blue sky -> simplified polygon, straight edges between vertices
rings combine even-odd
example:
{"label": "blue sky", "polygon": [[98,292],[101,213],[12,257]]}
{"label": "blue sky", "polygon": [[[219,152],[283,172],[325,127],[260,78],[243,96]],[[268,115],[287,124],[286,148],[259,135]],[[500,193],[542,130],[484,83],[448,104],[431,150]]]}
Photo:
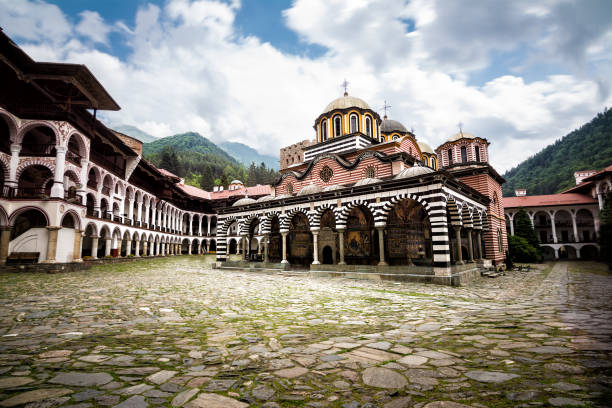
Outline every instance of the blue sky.
{"label": "blue sky", "polygon": [[345,77],[350,81],[349,93],[364,100],[379,111],[385,99],[393,106],[389,116],[414,129],[418,138],[436,146],[456,132],[459,121],[467,130],[489,139],[493,165],[502,172],[585,122],[612,102],[609,82],[612,77],[612,2],[601,0],[490,0],[486,2],[427,0],[133,0],[0,0],[0,27],[36,60],[72,62],[86,64],[121,105],[122,111],[101,114],[108,125],[131,124],[159,137],[193,129],[214,141],[240,141],[268,154],[276,154],[281,146],[313,137],[312,122],[328,102],[342,93],[340,84]]}

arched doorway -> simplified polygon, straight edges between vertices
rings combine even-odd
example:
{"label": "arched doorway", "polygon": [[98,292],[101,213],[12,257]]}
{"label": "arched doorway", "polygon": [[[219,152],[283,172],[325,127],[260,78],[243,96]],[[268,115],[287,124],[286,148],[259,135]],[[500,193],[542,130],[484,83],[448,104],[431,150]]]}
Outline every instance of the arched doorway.
{"label": "arched doorway", "polygon": [[197,239],[193,239],[193,240],[191,244],[191,254],[195,254],[197,255],[199,254],[198,249],[199,245],[199,241]]}
{"label": "arched doorway", "polygon": [[595,227],[593,215],[592,215],[591,211],[584,209],[579,209],[576,214],[576,221],[578,233],[578,242],[592,242],[596,241]]}
{"label": "arched doorway", "polygon": [[35,228],[43,228],[47,226],[47,219],[45,215],[39,210],[35,209],[29,209],[20,213],[15,217],[12,228],[10,237],[11,241],[17,238],[29,230]]}
{"label": "arched doorway", "polygon": [[301,265],[306,266],[311,264],[313,260],[313,249],[312,236],[310,229],[308,218],[304,213],[298,212],[292,218],[289,228],[289,232],[287,240],[287,252],[288,260],[291,265]]}
{"label": "arched doorway", "polygon": [[209,252],[211,252],[215,253],[216,251],[216,242],[213,238],[213,240],[210,240],[209,245]]}
{"label": "arched doorway", "polygon": [[333,264],[337,263],[337,246],[338,234],[336,228],[335,214],[332,209],[327,209],[321,214],[320,223],[320,229],[318,243],[321,252],[319,258],[323,264]]}
{"label": "arched doorway", "polygon": [[100,237],[98,241],[97,257],[102,258],[106,256],[108,251],[108,255],[110,255],[111,242],[111,238],[110,231],[107,227],[101,228]]}
{"label": "arched doorway", "polygon": [[416,201],[408,199],[397,202],[388,215],[386,241],[385,245],[388,262],[391,265],[408,265],[412,264],[421,265],[431,265],[433,260],[432,249],[431,232],[429,220],[427,213],[424,207]]}
{"label": "arched doorway", "polygon": [[374,244],[374,239],[378,236],[374,234],[373,217],[371,213],[367,208],[360,206],[356,206],[351,209],[347,217],[344,244],[345,263],[349,264],[366,265],[378,263],[377,245]]}
{"label": "arched doorway", "polygon": [[565,210],[560,210],[554,214],[555,230],[556,230],[557,238],[559,243],[563,243],[576,242],[573,232],[572,218],[569,212]]}
{"label": "arched doorway", "polygon": [[546,261],[554,260],[555,258],[555,252],[553,248],[548,246],[541,246],[540,248],[542,256],[542,259]]}
{"label": "arched doorway", "polygon": [[81,252],[81,257],[88,257],[97,256],[97,247],[94,252],[93,247],[93,239],[96,235],[96,230],[94,224],[89,224],[86,228],[83,237]]}
{"label": "arched doorway", "polygon": [[258,218],[254,218],[251,222],[249,226],[249,236],[248,234],[249,243],[248,260],[255,259],[254,255],[258,253],[259,246],[258,245],[258,241],[256,237],[259,234],[260,222]]}
{"label": "arched doorway", "polygon": [[186,239],[183,239],[181,247],[181,254],[185,255],[188,254],[190,246],[189,240],[185,238]]}
{"label": "arched doorway", "polygon": [[38,253],[38,261],[46,260],[47,254],[48,232],[45,227],[49,225],[47,218],[43,212],[37,209],[30,209],[21,210],[17,215],[13,215],[12,224],[12,229],[10,235],[9,254],[24,253]]}
{"label": "arched doorway", "polygon": [[580,258],[586,260],[593,260],[597,259],[598,255],[598,250],[596,246],[592,245],[584,245],[580,250]]}
{"label": "arched doorway", "polygon": [[228,250],[228,254],[236,254],[237,252],[237,244],[235,239],[234,238],[230,238],[229,241]]}
{"label": "arched doorway", "polygon": [[53,174],[49,168],[41,165],[33,165],[26,168],[21,174],[18,181],[18,186],[17,197],[22,198],[42,198],[49,197],[51,193],[51,188],[53,184]]}

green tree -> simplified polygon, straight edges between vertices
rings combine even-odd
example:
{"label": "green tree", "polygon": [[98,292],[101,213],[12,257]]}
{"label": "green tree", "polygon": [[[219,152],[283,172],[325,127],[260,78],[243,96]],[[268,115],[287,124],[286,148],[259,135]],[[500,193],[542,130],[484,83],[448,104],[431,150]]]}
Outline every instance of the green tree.
{"label": "green tree", "polygon": [[521,208],[514,217],[514,231],[516,236],[523,238],[539,253],[540,249],[540,244],[539,240],[528,215],[525,211]]}
{"label": "green tree", "polygon": [[257,184],[257,169],[254,162],[251,162],[250,166],[249,167],[247,179],[246,181],[248,186],[253,186]]}
{"label": "green tree", "polygon": [[608,264],[609,267],[612,271],[612,191],[606,195],[603,208],[600,215],[600,252],[602,260]]}
{"label": "green tree", "polygon": [[210,191],[211,191],[214,185],[214,180],[215,182],[211,168],[209,165],[205,165],[203,166],[201,172],[202,170],[200,181],[200,187],[205,190]]}
{"label": "green tree", "polygon": [[178,158],[176,150],[172,146],[167,146],[162,149],[160,156],[160,168],[164,169],[178,176],[182,176],[182,170]]}
{"label": "green tree", "polygon": [[532,262],[536,262],[538,259],[538,253],[536,249],[524,238],[515,235],[513,236],[508,236],[509,255],[512,262],[523,262],[527,263]]}

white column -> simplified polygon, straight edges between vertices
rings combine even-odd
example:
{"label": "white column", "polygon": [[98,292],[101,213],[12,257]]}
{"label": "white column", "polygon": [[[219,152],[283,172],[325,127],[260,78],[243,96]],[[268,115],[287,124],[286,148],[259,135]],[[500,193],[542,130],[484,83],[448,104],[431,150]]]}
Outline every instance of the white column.
{"label": "white column", "polygon": [[143,205],[142,201],[138,201],[137,204],[137,210],[136,221],[142,222],[142,209]]}
{"label": "white column", "polygon": [[318,237],[319,231],[318,229],[314,230],[310,229],[313,236],[313,260],[312,265],[316,265],[320,264],[318,257]]}
{"label": "white column", "polygon": [[211,216],[207,215],[207,235],[210,236],[211,230]]}
{"label": "white column", "polygon": [[554,220],[555,211],[550,211],[548,212],[551,219],[551,224],[553,237],[553,241],[555,244],[558,243],[558,240],[556,232],[555,219]]}
{"label": "white column", "polygon": [[136,257],[140,257],[140,240],[136,240],[135,247],[135,252],[134,256]]}
{"label": "white column", "polygon": [[77,189],[77,194],[81,197],[83,206],[86,204],[86,192],[88,177],[88,166],[89,160],[85,158],[81,158],[80,162],[81,166],[80,177],[81,183],[81,187]]}
{"label": "white column", "polygon": [[163,227],[168,228],[168,208],[166,208],[163,212]]}
{"label": "white column", "polygon": [[571,219],[572,217],[572,222],[574,238],[574,242],[579,242],[578,229],[577,230],[576,216],[576,212],[572,211],[570,211]]}
{"label": "white column", "polygon": [[51,197],[58,198],[64,198],[64,187],[63,183],[65,164],[65,157],[67,149],[65,146],[56,146],[56,153],[55,168],[54,181],[53,185],[51,189]]}
{"label": "white column", "polygon": [[198,235],[201,236],[202,236],[202,222],[203,218],[202,214],[200,214],[199,219]]}
{"label": "white column", "polygon": [[509,213],[508,216],[509,216],[510,224],[510,231],[511,235],[515,235],[514,229],[514,225],[513,220],[515,214],[511,213]]}
{"label": "white column", "polygon": [[289,232],[285,232],[281,231],[282,239],[282,259],[281,263],[286,264],[288,264],[289,263],[287,259],[287,245],[286,241],[288,233]]}
{"label": "white column", "polygon": [[17,180],[16,175],[18,167],[19,161],[19,154],[21,149],[21,145],[16,143],[12,143],[10,147],[11,149],[11,155],[9,173],[9,178],[5,185],[16,188],[17,186]]}
{"label": "white column", "polygon": [[192,229],[193,221],[193,213],[190,213],[189,216],[189,227],[188,232],[189,230],[189,235],[193,235],[193,227]]}
{"label": "white column", "polygon": [[134,218],[134,213],[133,209],[134,199],[130,199],[132,198],[128,199],[128,212],[127,216],[129,220],[135,221]]}
{"label": "white column", "polygon": [[603,197],[603,193],[600,192],[598,193],[597,194],[599,209],[602,210],[603,208],[604,202]]}
{"label": "white column", "polygon": [[156,224],[156,206],[154,203],[151,208],[151,215],[150,226],[154,227]]}
{"label": "white column", "polygon": [[132,242],[131,239],[127,239],[129,240],[126,240],[126,257],[130,255],[131,253],[131,246]]}
{"label": "white column", "polygon": [[388,264],[385,261],[385,256],[384,251],[385,253],[384,242],[384,227],[376,227],[378,231],[379,249],[379,257],[380,259],[378,265],[382,265],[383,266]]}

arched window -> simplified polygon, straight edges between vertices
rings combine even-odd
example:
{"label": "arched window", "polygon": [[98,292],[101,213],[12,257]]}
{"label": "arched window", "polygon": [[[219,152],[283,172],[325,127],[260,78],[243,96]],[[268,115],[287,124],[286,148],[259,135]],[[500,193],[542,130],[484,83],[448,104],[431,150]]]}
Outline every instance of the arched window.
{"label": "arched window", "polygon": [[321,142],[323,142],[327,140],[327,120],[325,120],[321,122]]}
{"label": "arched window", "polygon": [[340,135],[342,134],[341,117],[339,116],[335,116],[334,119],[334,137],[342,136]]}
{"label": "arched window", "polygon": [[370,117],[368,115],[365,120],[365,124],[366,134],[367,136],[372,137],[372,122]]}
{"label": "arched window", "polygon": [[358,117],[356,114],[352,114],[351,116],[350,114],[350,133],[354,133],[358,132]]}
{"label": "arched window", "polygon": [[448,149],[448,164],[451,165],[453,164],[452,149]]}
{"label": "arched window", "polygon": [[433,156],[431,159],[431,167],[435,170],[437,169],[436,160]]}
{"label": "arched window", "polygon": [[498,229],[497,232],[498,248],[499,252],[503,253],[504,252],[503,247],[503,242],[502,233],[501,229]]}
{"label": "arched window", "polygon": [[466,146],[461,146],[461,162],[464,163],[468,161],[467,156],[467,150]]}
{"label": "arched window", "polygon": [[394,140],[398,140],[399,138],[399,136],[397,135],[393,135],[392,139]]}
{"label": "arched window", "polygon": [[480,160],[480,151],[479,146],[475,146],[474,148],[475,150],[475,160],[476,162],[480,162],[481,158]]}

